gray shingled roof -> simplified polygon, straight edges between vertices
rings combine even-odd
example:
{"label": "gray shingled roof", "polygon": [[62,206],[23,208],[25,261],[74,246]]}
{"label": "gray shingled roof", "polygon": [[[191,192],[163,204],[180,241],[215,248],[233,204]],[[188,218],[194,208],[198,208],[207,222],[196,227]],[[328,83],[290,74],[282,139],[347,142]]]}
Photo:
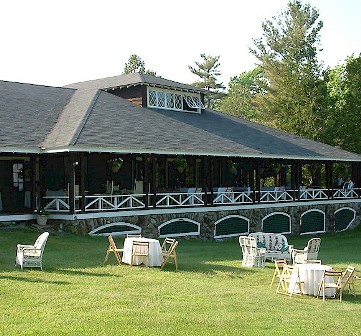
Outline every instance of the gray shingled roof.
{"label": "gray shingled roof", "polygon": [[[143,74],[131,74],[120,76],[73,84],[63,88],[58,88],[0,81],[0,149],[11,147],[38,149],[42,146],[45,150],[100,151],[115,152],[214,155],[253,157],[272,157],[361,161],[361,156],[317,142],[299,137],[285,132],[214,111],[206,110],[202,114],[142,108],[103,90],[107,88],[138,84],[146,84],[180,88],[182,84]],[[184,89],[190,86],[184,85]]]}
{"label": "gray shingled roof", "polygon": [[203,90],[190,85],[177,82],[169,80],[159,77],[141,73],[132,73],[128,74],[122,75],[105,78],[82,82],[70,84],[65,87],[78,88],[96,88],[105,90],[114,88],[131,86],[138,85],[148,85],[182,90],[194,92],[206,92]]}
{"label": "gray shingled roof", "polygon": [[0,147],[7,148],[12,147],[33,150],[38,150],[47,134],[49,134],[66,105],[70,100],[75,90],[68,89],[3,81],[0,81]]}
{"label": "gray shingled roof", "polygon": [[360,160],[361,156],[317,142],[290,134],[285,132],[224,114],[216,111],[207,110],[201,114],[164,110],[146,109],[137,106],[103,91],[99,96],[74,146],[101,148],[106,144],[115,151],[132,152],[182,153],[195,154],[222,155],[234,156],[308,158],[327,159],[334,158],[348,160]]}

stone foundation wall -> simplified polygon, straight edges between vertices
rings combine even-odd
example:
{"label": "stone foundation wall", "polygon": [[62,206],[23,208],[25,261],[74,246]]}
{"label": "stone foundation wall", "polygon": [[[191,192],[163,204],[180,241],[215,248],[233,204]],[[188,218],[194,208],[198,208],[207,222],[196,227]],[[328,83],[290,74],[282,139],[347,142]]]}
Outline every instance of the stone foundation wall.
{"label": "stone foundation wall", "polygon": [[214,223],[223,218],[230,215],[239,215],[250,219],[250,232],[262,231],[262,219],[266,216],[275,212],[285,213],[291,216],[291,233],[297,235],[300,231],[301,214],[309,210],[319,209],[325,213],[325,223],[326,231],[333,231],[334,216],[334,212],[340,208],[347,207],[354,209],[356,212],[356,217],[353,226],[357,226],[361,220],[361,203],[334,204],[329,204],[309,205],[309,204],[293,206],[279,206],[263,208],[258,207],[246,209],[211,211],[204,211],[190,212],[186,212],[150,214],[130,216],[120,216],[108,218],[93,218],[70,221],[58,220],[50,220],[48,223],[51,227],[60,229],[67,232],[71,232],[81,234],[87,234],[96,228],[110,223],[123,222],[133,224],[141,227],[143,235],[149,237],[158,237],[158,227],[159,225],[176,218],[184,218],[193,220],[201,224],[200,236],[197,238],[208,239],[213,239],[213,235],[215,226]]}

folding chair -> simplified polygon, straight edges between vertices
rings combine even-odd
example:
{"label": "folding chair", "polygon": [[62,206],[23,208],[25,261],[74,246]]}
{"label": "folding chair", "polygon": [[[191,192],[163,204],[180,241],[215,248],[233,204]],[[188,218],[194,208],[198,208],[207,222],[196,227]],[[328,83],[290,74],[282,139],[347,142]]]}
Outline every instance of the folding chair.
{"label": "folding chair", "polygon": [[347,286],[348,288],[349,294],[354,295],[352,296],[356,297],[355,282],[354,284],[355,278],[354,274],[355,272],[355,267],[348,265],[348,267],[346,269],[343,273],[341,280],[342,288],[342,292]]}
{"label": "folding chair", "polygon": [[132,249],[131,264],[131,265],[135,265],[134,264],[135,257],[146,257],[147,260],[145,264],[147,267],[149,263],[149,243],[148,241],[142,242],[144,241],[135,241],[137,240],[133,241]]}
{"label": "folding chair", "polygon": [[164,260],[161,266],[161,270],[166,265],[169,260],[169,259],[173,259],[176,269],[177,270],[178,268],[176,252],[176,248],[179,242],[174,239],[169,238],[165,238],[165,239],[162,245],[162,253]]}
{"label": "folding chair", "polygon": [[321,281],[319,285],[318,293],[317,294],[317,298],[319,298],[322,292],[323,301],[325,301],[326,293],[326,289],[331,289],[335,290],[335,294],[334,294],[333,298],[339,297],[340,303],[342,300],[342,285],[341,281],[342,277],[342,271],[325,270]]}
{"label": "folding chair", "polygon": [[106,252],[105,258],[103,264],[105,264],[108,259],[110,253],[114,253],[116,259],[119,265],[121,265],[121,258],[120,253],[124,253],[124,249],[121,249],[117,248],[113,238],[111,235],[108,236],[109,246]]}
{"label": "folding chair", "polygon": [[[284,294],[289,295],[291,298],[293,294],[297,293],[302,295],[303,293],[303,286],[304,282],[300,280],[299,270],[297,266],[290,266],[286,264],[287,265],[284,265],[280,280],[276,290],[277,295],[278,294]],[[299,293],[296,292],[297,288],[299,289]],[[281,286],[283,291],[280,290]]]}
{"label": "folding chair", "polygon": [[281,275],[285,264],[286,266],[287,264],[287,260],[285,259],[277,259],[279,260],[274,260],[275,266],[275,268],[271,283],[270,284],[270,288],[271,288],[273,284],[275,279],[278,278],[280,281]]}

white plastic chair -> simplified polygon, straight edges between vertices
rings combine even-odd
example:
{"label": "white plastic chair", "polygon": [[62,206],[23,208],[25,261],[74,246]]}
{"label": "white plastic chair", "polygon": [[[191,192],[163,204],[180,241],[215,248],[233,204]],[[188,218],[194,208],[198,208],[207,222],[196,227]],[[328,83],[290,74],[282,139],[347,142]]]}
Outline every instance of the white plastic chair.
{"label": "white plastic chair", "polygon": [[320,248],[321,238],[313,238],[308,241],[308,242],[307,246],[303,249],[301,250],[292,248],[291,254],[292,254],[293,263],[306,263],[306,260],[317,260],[318,258],[318,253]]}
{"label": "white plastic chair", "polygon": [[26,267],[33,268],[40,268],[42,271],[42,260],[43,254],[47,240],[49,236],[49,232],[44,232],[38,237],[33,245],[26,245],[18,244],[17,246],[16,265],[20,265],[21,269]]}

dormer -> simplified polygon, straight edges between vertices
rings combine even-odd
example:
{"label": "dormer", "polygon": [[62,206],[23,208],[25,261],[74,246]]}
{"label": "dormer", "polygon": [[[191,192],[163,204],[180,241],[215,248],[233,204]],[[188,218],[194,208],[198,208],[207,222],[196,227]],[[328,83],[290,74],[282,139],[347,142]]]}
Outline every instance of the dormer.
{"label": "dormer", "polygon": [[147,108],[156,108],[170,110],[183,111],[188,112],[201,113],[201,110],[205,108],[201,99],[200,93],[192,92],[187,92],[181,91],[174,89],[167,89],[156,87],[147,86]]}
{"label": "dormer", "polygon": [[204,102],[204,97],[205,91],[190,85],[180,83],[164,79],[160,77],[139,73],[134,73],[130,74],[124,75],[118,77],[119,81],[119,85],[105,88],[103,89],[108,92],[128,100],[133,103],[146,108],[150,108],[188,112],[195,113],[200,113],[205,109]]}

